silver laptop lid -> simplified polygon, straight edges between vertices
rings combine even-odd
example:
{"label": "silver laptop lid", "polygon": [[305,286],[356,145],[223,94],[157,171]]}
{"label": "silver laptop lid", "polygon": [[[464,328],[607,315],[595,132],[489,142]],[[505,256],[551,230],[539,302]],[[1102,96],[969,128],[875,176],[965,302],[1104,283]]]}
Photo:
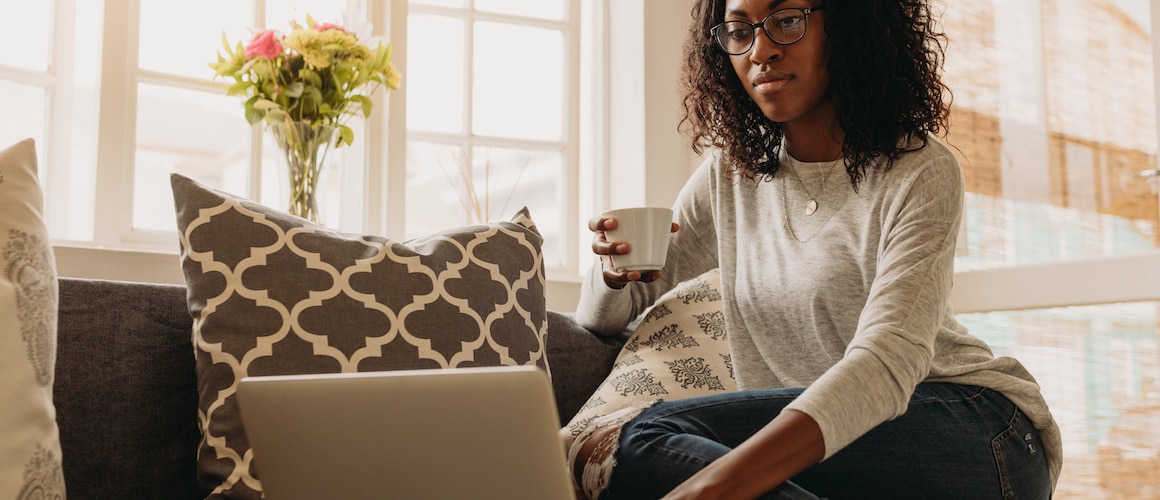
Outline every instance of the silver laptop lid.
{"label": "silver laptop lid", "polygon": [[549,379],[542,369],[523,366],[244,378],[238,386],[239,405],[248,438],[253,449],[255,467],[268,500],[325,499],[572,499],[572,490],[558,433],[559,422]]}

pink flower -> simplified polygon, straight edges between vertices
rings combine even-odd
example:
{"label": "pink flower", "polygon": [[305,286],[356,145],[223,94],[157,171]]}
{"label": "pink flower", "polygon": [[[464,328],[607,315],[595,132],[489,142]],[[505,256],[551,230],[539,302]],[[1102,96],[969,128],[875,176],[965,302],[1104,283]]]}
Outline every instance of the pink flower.
{"label": "pink flower", "polygon": [[278,40],[274,30],[266,30],[257,34],[246,48],[244,54],[247,58],[251,57],[260,56],[268,59],[276,57],[282,50],[282,45]]}
{"label": "pink flower", "polygon": [[347,33],[345,29],[335,24],[329,23],[316,23],[313,28],[317,31],[322,32],[334,29]]}

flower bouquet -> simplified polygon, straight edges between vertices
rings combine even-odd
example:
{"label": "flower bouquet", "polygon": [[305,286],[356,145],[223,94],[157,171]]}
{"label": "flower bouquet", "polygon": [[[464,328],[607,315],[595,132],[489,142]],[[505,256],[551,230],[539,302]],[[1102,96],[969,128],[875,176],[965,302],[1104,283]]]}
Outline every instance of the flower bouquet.
{"label": "flower bouquet", "polygon": [[392,46],[369,37],[363,37],[336,24],[318,23],[308,15],[304,25],[292,21],[289,34],[270,29],[257,32],[247,46],[239,42],[233,47],[223,33],[224,52],[219,52],[217,62],[209,65],[218,77],[233,80],[226,93],[247,97],[243,105],[246,119],[251,125],[263,120],[283,154],[290,172],[291,192],[290,212],[317,222],[319,218],[315,192],[323,159],[330,146],[339,147],[353,143],[354,132],[345,122],[354,115],[369,117],[373,109],[372,94],[383,86],[397,90],[403,77],[391,62]]}

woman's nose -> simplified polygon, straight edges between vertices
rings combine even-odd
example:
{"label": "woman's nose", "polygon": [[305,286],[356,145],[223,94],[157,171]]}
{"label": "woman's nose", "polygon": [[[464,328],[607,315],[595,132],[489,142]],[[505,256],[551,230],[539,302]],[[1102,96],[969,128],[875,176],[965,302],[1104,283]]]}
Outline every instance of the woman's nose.
{"label": "woman's nose", "polygon": [[759,65],[774,61],[782,56],[784,47],[774,42],[768,34],[763,28],[758,28],[754,34],[754,44],[749,53],[752,64]]}

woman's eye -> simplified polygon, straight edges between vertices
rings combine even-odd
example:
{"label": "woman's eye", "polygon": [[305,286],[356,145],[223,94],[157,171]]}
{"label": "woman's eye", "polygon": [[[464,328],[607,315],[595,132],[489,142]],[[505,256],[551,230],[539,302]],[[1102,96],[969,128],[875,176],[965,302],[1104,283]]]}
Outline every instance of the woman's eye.
{"label": "woman's eye", "polygon": [[727,31],[727,35],[731,40],[738,41],[747,41],[752,35],[752,30],[742,29],[733,29]]}
{"label": "woman's eye", "polygon": [[800,16],[792,16],[776,20],[776,27],[784,31],[793,31],[799,29],[804,18]]}

